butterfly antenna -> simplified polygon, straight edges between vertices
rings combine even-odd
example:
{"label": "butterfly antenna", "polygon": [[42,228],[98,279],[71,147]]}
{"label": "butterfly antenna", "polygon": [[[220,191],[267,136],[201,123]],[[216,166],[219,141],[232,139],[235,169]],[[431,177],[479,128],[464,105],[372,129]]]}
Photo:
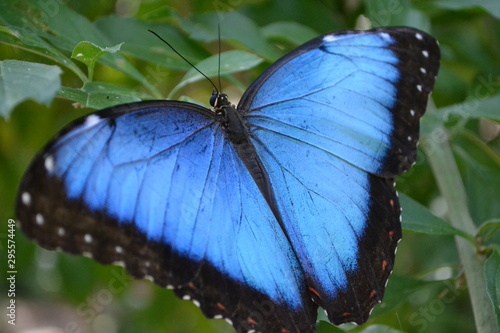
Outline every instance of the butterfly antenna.
{"label": "butterfly antenna", "polygon": [[[155,35],[158,38],[166,44],[180,57],[185,61],[193,68],[209,81],[213,86],[215,91],[219,92],[219,91],[216,86],[211,79],[202,72],[194,65],[187,59],[182,55],[168,42],[160,36],[155,32],[149,29],[148,30],[148,31]],[[219,63],[220,61],[220,53],[219,55]],[[219,78],[219,86],[220,84],[220,76]],[[219,72],[220,70],[220,64],[219,66]]]}
{"label": "butterfly antenna", "polygon": [[218,23],[218,62],[218,78],[219,90],[222,91],[221,84],[221,38],[220,27],[220,23]]}

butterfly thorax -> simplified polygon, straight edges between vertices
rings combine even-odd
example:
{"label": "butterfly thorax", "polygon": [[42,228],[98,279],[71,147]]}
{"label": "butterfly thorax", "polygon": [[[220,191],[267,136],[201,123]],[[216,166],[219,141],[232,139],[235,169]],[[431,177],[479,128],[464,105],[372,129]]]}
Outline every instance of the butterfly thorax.
{"label": "butterfly thorax", "polygon": [[243,144],[248,141],[248,130],[241,115],[239,113],[233,104],[228,100],[228,96],[225,94],[217,94],[213,106],[214,106],[214,110],[225,133],[227,137],[233,144],[238,145]]}
{"label": "butterfly thorax", "polygon": [[228,99],[228,95],[217,93],[211,103],[213,102],[214,110],[217,115],[222,128],[227,137],[233,144],[239,156],[251,174],[257,185],[271,207],[277,218],[279,218],[275,205],[274,199],[267,173],[258,155],[254,146],[249,138],[249,132],[242,115]]}

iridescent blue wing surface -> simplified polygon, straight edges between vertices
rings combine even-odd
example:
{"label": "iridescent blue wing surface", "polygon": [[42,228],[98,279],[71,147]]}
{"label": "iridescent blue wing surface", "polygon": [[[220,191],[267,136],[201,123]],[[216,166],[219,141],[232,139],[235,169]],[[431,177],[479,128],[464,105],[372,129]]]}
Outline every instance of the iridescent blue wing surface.
{"label": "iridescent blue wing surface", "polygon": [[436,40],[424,33],[410,28],[382,28],[368,31],[346,31],[318,37],[283,57],[258,78],[241,99],[238,109],[244,114],[252,141],[268,175],[281,220],[306,277],[311,297],[326,310],[329,320],[336,324],[347,322],[364,323],[374,305],[382,299],[387,279],[393,268],[396,246],[401,237],[400,209],[392,178],[401,174],[414,163],[419,133],[419,121],[424,112],[439,66],[439,50]]}
{"label": "iridescent blue wing surface", "polygon": [[180,298],[194,301],[209,318],[226,318],[241,333],[255,328],[265,332],[274,332],[285,328],[291,332],[313,332],[317,308],[307,296],[304,277],[289,243],[254,181],[221,129],[210,110],[188,103],[160,101],[129,104],[94,113],[69,125],[40,152],[31,164],[20,186],[17,212],[23,231],[43,247],[88,256],[102,263],[123,265],[133,277],[150,279],[162,287],[173,289]]}

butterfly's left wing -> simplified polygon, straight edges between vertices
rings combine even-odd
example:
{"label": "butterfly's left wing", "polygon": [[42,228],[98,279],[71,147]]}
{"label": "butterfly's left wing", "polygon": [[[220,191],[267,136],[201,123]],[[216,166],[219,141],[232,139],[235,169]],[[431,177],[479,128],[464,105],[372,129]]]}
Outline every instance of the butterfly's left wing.
{"label": "butterfly's left wing", "polygon": [[194,104],[169,101],[153,101],[122,105],[92,114],[70,124],[35,157],[24,177],[19,190],[17,214],[24,233],[43,247],[91,257],[103,264],[122,264],[132,276],[151,279],[159,285],[174,290],[179,297],[194,301],[209,318],[224,318],[233,324],[238,332],[257,330],[265,332],[313,332],[317,307],[307,295],[303,274],[289,244],[257,186],[224,133],[212,112]]}
{"label": "butterfly's left wing", "polygon": [[396,245],[401,238],[400,209],[392,179],[408,169],[415,161],[420,118],[425,111],[428,94],[431,92],[439,64],[439,51],[436,40],[424,33],[410,28],[382,28],[368,31],[347,31],[322,36],[307,43],[280,59],[258,78],[241,99],[238,109],[244,113],[250,132],[250,136],[268,174],[282,222],[306,276],[312,298],[327,311],[330,321],[336,324],[347,322],[364,323],[373,306],[382,299],[387,279],[393,268]]}

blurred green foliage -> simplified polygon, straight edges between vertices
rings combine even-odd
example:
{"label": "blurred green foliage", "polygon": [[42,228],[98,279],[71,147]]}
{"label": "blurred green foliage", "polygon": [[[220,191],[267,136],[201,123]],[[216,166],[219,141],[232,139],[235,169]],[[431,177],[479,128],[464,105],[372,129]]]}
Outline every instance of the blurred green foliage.
{"label": "blurred green foliage", "polygon": [[[223,60],[222,86],[234,102],[257,76],[279,57],[314,36],[336,30],[396,25],[412,26],[429,32],[440,41],[442,56],[441,67],[429,109],[422,121],[422,146],[416,166],[397,180],[399,191],[407,194],[402,197],[404,238],[399,246],[395,270],[389,282],[384,302],[376,307],[368,323],[359,327],[348,325],[337,328],[324,322],[319,323],[318,332],[487,332],[473,317],[474,295],[484,293],[497,312],[492,320],[499,320],[500,261],[498,228],[500,223],[500,135],[500,7],[495,1],[423,1],[387,0],[382,1],[216,0],[166,1],[106,0],[95,2],[49,0],[17,1],[5,0],[0,3],[0,123],[0,247],[1,254],[0,291],[6,291],[5,269],[8,219],[13,218],[17,186],[30,160],[46,141],[66,123],[95,109],[142,99],[164,98],[187,99],[206,105],[212,90],[210,83],[198,76],[187,73],[191,67],[146,30],[152,29],[166,39],[184,56],[209,75],[217,74],[217,62],[206,59],[218,53],[217,26],[220,22]],[[118,267],[101,266],[91,260],[42,250],[18,232],[16,236],[16,298],[18,314],[16,329],[7,324],[3,314],[0,331],[15,332],[32,327],[52,327],[54,332],[233,332],[232,328],[223,321],[206,319],[193,304],[176,299],[172,293],[145,281],[133,281]],[[457,251],[454,235],[462,235],[484,269],[484,288],[468,285],[472,273]],[[28,78],[15,84],[6,74],[11,68],[12,60],[23,61],[23,66],[16,65],[21,77],[32,68],[62,76],[40,84]],[[443,185],[438,180],[447,174],[447,167],[440,169],[434,161],[444,142],[454,153],[451,162],[459,168],[460,176]],[[453,223],[453,208],[463,205],[474,223],[472,234]],[[82,41],[93,42],[92,61],[83,63],[71,58],[74,48]],[[442,186],[466,190],[466,202],[453,201]]]}

